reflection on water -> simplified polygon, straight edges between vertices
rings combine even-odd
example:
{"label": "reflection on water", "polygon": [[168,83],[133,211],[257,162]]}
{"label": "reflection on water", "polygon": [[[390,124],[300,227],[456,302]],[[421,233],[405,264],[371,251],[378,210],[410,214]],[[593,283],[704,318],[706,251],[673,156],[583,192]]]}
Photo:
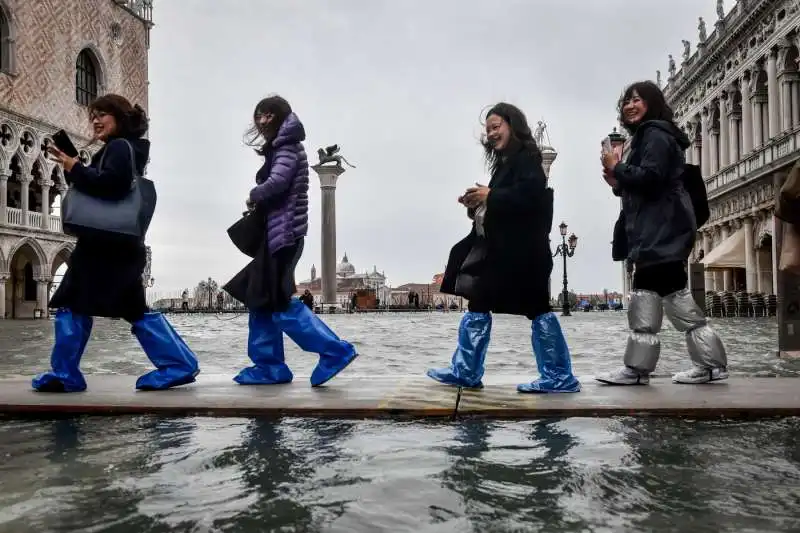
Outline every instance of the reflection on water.
{"label": "reflection on water", "polygon": [[[4,421],[0,426],[0,533],[83,532],[287,532],[567,531],[736,532],[800,531],[800,450],[800,420],[720,423],[648,419],[575,419],[519,422],[463,420],[454,423],[293,419],[284,420],[131,417],[85,418],[48,421]],[[326,316],[338,334],[353,341],[363,355],[348,373],[421,374],[430,366],[445,364],[451,355],[460,314]],[[234,375],[246,362],[246,317],[180,316],[173,322],[198,354],[205,373]],[[739,319],[714,322],[727,345],[733,374],[800,376],[800,363],[775,359],[776,329],[774,320]],[[578,374],[593,374],[618,366],[625,345],[626,323],[623,313],[591,313],[562,320]],[[52,323],[0,321],[0,377],[27,376],[48,367]],[[141,374],[151,368],[124,322],[98,320],[82,366],[87,373]],[[528,321],[512,317],[496,317],[486,374],[532,374]],[[676,371],[687,365],[682,336],[665,324],[660,374]],[[287,360],[297,373],[309,373],[316,360],[287,342]]]}
{"label": "reflection on water", "polygon": [[[453,353],[460,313],[417,313],[411,314],[325,315],[325,319],[338,334],[354,343],[362,355],[348,370],[349,374],[394,373],[424,375],[426,368],[446,364]],[[170,318],[198,356],[203,373],[233,376],[248,363],[246,356],[247,322],[246,315],[178,315]],[[774,319],[727,319],[712,322],[728,347],[731,374],[735,375],[784,376],[800,376],[800,361],[780,360],[775,355],[777,344],[777,327]],[[592,375],[615,368],[620,364],[625,347],[627,332],[625,313],[618,312],[596,313],[579,313],[561,320],[571,350],[575,372],[579,375]],[[0,321],[0,377],[29,376],[48,367],[53,325],[47,321]],[[98,319],[82,363],[86,373],[114,373],[136,375],[149,371],[151,367],[125,322]],[[495,318],[487,361],[487,374],[532,375],[535,367],[530,344],[530,322],[523,318],[500,315]],[[662,354],[657,373],[666,374],[685,369],[688,363],[684,338],[665,321],[662,339]],[[292,342],[286,341],[287,361],[296,373],[309,374],[316,363],[316,358],[299,350]]]}
{"label": "reflection on water", "polygon": [[796,510],[800,507],[800,420],[724,423],[638,419],[576,419],[518,422],[464,421],[444,423],[286,419],[280,421],[200,418],[171,420],[150,417],[84,418],[67,420],[6,422],[0,429],[0,532],[35,532],[226,531],[239,532],[392,531],[670,531],[798,531],[800,523]]}

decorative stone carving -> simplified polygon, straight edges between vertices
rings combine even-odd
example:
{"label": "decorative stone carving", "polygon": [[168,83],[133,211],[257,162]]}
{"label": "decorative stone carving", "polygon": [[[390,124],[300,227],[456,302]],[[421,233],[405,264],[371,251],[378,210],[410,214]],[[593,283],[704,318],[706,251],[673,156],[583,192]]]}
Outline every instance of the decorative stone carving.
{"label": "decorative stone carving", "polygon": [[699,43],[702,44],[707,40],[707,33],[706,24],[703,17],[698,17],[698,35]]}
{"label": "decorative stone carving", "polygon": [[660,89],[662,87],[661,72],[662,71],[658,70],[656,72],[656,83]]}
{"label": "decorative stone carving", "polygon": [[684,62],[688,61],[691,55],[691,46],[690,41],[686,40],[682,40],[683,48],[683,58]]}
{"label": "decorative stone carving", "polygon": [[671,53],[668,57],[668,70],[669,76],[670,78],[674,78],[676,71],[676,66],[675,61]]}
{"label": "decorative stone carving", "polygon": [[723,21],[725,17],[724,6],[724,0],[717,0],[716,5],[716,10],[717,16],[719,21]]}

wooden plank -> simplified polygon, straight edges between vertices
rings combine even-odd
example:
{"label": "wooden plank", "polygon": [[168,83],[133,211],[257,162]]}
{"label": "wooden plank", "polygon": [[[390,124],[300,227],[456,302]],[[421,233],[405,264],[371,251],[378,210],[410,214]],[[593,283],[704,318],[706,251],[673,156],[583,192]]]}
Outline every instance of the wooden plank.
{"label": "wooden plank", "polygon": [[458,389],[442,387],[425,377],[389,376],[344,376],[336,378],[323,387],[311,388],[307,376],[296,376],[292,384],[261,386],[242,386],[233,382],[230,376],[208,376],[201,374],[196,383],[164,391],[135,391],[135,376],[87,375],[88,390],[80,393],[39,393],[31,389],[30,379],[0,380],[0,415],[85,414],[102,415],[135,414],[228,416],[293,416],[348,417],[411,416],[420,417],[449,417],[455,414]]}
{"label": "wooden plank", "polygon": [[462,390],[457,416],[476,416],[496,418],[529,418],[561,416],[601,417],[625,415],[630,416],[661,416],[701,418],[795,416],[800,414],[800,378],[731,378],[727,380],[703,385],[674,385],[669,377],[653,379],[648,386],[609,386],[597,382],[590,376],[581,376],[582,392],[573,394],[519,394],[515,388],[519,380],[506,376],[487,376],[484,380],[485,388],[481,390]]}

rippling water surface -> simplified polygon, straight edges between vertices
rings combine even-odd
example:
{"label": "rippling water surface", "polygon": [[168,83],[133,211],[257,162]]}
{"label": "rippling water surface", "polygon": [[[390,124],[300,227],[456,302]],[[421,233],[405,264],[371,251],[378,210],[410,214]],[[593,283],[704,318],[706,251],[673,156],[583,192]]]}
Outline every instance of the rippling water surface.
{"label": "rippling water surface", "polygon": [[[57,532],[255,532],[378,531],[401,532],[610,531],[787,532],[800,530],[800,419],[752,422],[703,422],[657,419],[570,419],[564,420],[419,422],[294,419],[283,420],[131,417],[87,417],[58,420],[0,421],[0,533]],[[338,333],[354,341],[364,355],[353,367],[352,373],[418,373],[449,360],[460,314],[418,314],[324,317]],[[246,318],[185,316],[173,321],[199,356],[205,373],[232,374],[245,364]],[[619,364],[625,340],[624,314],[594,312],[563,320],[577,374],[593,374]],[[798,364],[774,358],[776,324],[769,319],[715,322],[727,345],[733,374],[798,376]],[[27,375],[46,368],[52,335],[49,322],[0,322],[0,377]],[[136,374],[151,368],[124,323],[98,320],[83,365],[86,372]],[[508,317],[496,318],[487,372],[530,374],[534,367],[529,348],[529,322]],[[659,372],[672,372],[686,365],[681,336],[667,327]],[[315,359],[298,351],[287,340],[287,359],[296,372],[309,372]]]}

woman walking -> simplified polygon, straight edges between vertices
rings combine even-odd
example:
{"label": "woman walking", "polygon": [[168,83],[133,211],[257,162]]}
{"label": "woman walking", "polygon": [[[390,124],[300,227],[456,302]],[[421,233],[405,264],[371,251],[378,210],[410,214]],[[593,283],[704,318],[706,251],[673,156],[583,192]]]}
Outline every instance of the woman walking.
{"label": "woman walking", "polygon": [[[284,360],[283,332],[304,350],[319,353],[319,361],[310,378],[311,386],[321,386],[347,367],[358,355],[352,344],[339,338],[295,294],[294,270],[301,256],[308,227],[308,204],[309,170],[307,157],[302,142],[306,139],[303,125],[286,100],[277,95],[260,101],[255,108],[251,142],[259,145],[257,152],[266,160],[256,175],[256,186],[251,190],[247,203],[254,216],[263,217],[264,236],[261,247],[254,261],[226,286],[231,294],[247,304],[249,309],[248,355],[254,365],[242,370],[233,380],[244,385],[289,383],[293,380],[293,374]],[[258,293],[256,298],[251,296],[255,287]]]}
{"label": "woman walking", "polygon": [[703,311],[695,302],[687,285],[686,263],[695,242],[697,225],[691,199],[684,187],[682,178],[685,166],[684,150],[690,146],[689,138],[674,124],[673,113],[658,86],[651,82],[637,82],[628,87],[619,103],[620,121],[632,136],[629,157],[625,163],[612,151],[604,151],[601,158],[606,182],[622,200],[629,260],[634,265],[633,286],[628,311],[630,331],[624,356],[624,366],[617,370],[597,377],[603,383],[621,385],[649,384],[649,374],[654,371],[660,356],[659,334],[664,312],[677,330],[685,333],[692,369],[673,375],[674,383],[697,384],[728,378],[726,352],[721,340],[708,324]]}
{"label": "woman walking", "polygon": [[445,384],[473,388],[481,387],[485,358],[491,334],[492,312],[526,316],[532,321],[531,341],[540,377],[532,382],[518,385],[517,391],[530,393],[579,392],[580,384],[572,372],[569,350],[557,317],[550,311],[549,284],[553,264],[549,241],[553,212],[553,191],[549,188],[542,166],[542,157],[523,112],[508,103],[499,103],[487,112],[484,146],[486,160],[491,172],[489,186],[475,185],[457,200],[466,206],[474,224],[471,233],[451,250],[440,292],[466,297],[469,301],[468,311],[461,320],[457,345],[450,368],[428,370],[428,376]]}
{"label": "woman walking", "polygon": [[[136,383],[136,389],[147,390],[164,389],[193,382],[199,371],[197,358],[161,313],[150,312],[145,301],[145,290],[142,278],[146,263],[144,239],[134,241],[111,232],[95,232],[78,236],[75,248],[68,262],[68,270],[48,305],[58,309],[55,318],[55,343],[51,356],[52,370],[33,379],[33,389],[44,392],[74,392],[86,390],[87,384],[78,366],[91,333],[94,316],[121,318],[132,324],[132,331],[156,369],[140,377]],[[50,145],[49,152],[64,167],[66,181],[84,194],[111,201],[124,199],[130,191],[134,176],[142,176],[148,162],[150,142],[142,138],[148,128],[148,120],[143,109],[119,95],[109,94],[95,100],[90,106],[89,111],[95,139],[104,142],[104,147],[94,155],[88,167]]]}

